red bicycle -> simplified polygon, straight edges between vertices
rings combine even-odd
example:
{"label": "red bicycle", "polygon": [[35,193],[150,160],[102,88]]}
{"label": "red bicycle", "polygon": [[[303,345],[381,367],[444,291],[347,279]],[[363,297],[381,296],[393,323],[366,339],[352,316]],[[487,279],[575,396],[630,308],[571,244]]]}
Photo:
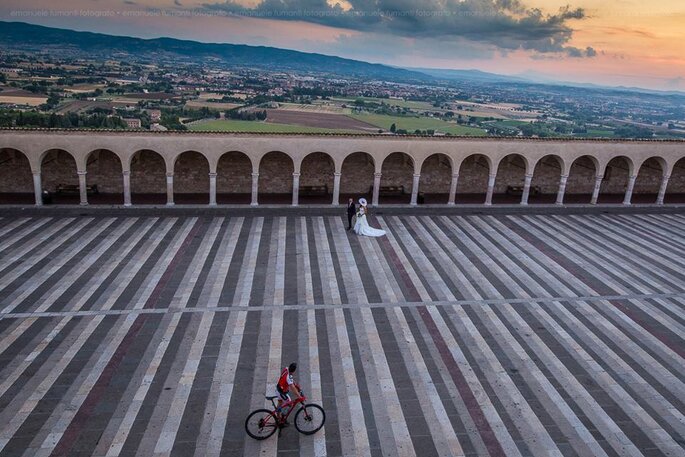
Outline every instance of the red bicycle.
{"label": "red bicycle", "polygon": [[303,392],[300,389],[301,397],[294,400],[286,401],[281,406],[281,413],[277,412],[277,406],[275,402],[276,396],[266,396],[265,399],[271,401],[274,410],[262,409],[258,409],[249,414],[245,422],[245,428],[248,435],[257,440],[263,440],[273,435],[278,429],[280,437],[281,430],[286,426],[288,417],[299,404],[300,408],[297,411],[294,418],[294,423],[297,431],[305,435],[311,435],[317,432],[323,427],[325,420],[325,413],[322,407],[316,404],[310,403],[306,403],[307,399]]}

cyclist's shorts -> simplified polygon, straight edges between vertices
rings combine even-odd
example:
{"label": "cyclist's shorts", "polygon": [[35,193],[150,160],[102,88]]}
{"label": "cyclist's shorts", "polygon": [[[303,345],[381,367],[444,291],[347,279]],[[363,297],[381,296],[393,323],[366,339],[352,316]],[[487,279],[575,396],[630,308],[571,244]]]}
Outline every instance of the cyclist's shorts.
{"label": "cyclist's shorts", "polygon": [[282,400],[286,401],[290,401],[291,399],[289,393],[283,392],[277,385],[276,388],[276,395],[280,397]]}

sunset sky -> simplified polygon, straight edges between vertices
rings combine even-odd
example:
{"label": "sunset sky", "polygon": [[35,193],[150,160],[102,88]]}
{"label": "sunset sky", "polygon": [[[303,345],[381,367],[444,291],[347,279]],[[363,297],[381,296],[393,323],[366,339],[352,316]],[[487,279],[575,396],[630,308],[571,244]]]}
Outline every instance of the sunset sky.
{"label": "sunset sky", "polygon": [[503,74],[530,76],[555,80],[644,87],[665,90],[685,90],[685,0],[662,0],[655,2],[632,0],[395,0],[145,0],[63,0],[58,6],[52,0],[4,0],[0,6],[0,18],[73,29],[142,37],[167,36],[201,41],[264,45],[328,54],[405,67],[476,69]]}

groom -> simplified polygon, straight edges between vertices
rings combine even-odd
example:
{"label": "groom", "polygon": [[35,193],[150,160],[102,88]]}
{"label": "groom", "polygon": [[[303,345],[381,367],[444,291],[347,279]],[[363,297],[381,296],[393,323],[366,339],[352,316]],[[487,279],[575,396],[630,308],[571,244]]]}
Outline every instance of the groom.
{"label": "groom", "polygon": [[349,198],[347,208],[348,226],[347,230],[351,230],[352,226],[352,218],[355,216],[357,209],[356,205],[353,198]]}

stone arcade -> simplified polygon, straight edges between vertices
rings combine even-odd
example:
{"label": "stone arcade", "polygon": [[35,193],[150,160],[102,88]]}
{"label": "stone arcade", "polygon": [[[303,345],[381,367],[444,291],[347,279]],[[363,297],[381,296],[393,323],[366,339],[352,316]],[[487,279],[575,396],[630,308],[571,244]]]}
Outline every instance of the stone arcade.
{"label": "stone arcade", "polygon": [[[550,203],[564,204],[565,196],[583,196],[574,202],[595,204],[607,195],[619,196],[624,205],[631,204],[634,194],[654,196],[650,203],[663,204],[668,195],[685,193],[685,141],[529,139],[514,138],[404,137],[377,135],[237,134],[222,133],[24,130],[0,130],[0,195],[32,195],[36,205],[42,205],[42,191],[68,187],[78,192],[80,204],[88,204],[89,192],[95,184],[100,193],[116,197],[109,203],[138,204],[137,196],[156,196],[156,202],[171,205],[182,196],[193,195],[210,205],[227,202],[256,205],[268,201],[274,195],[287,196],[287,203],[299,205],[303,191],[322,193],[319,198],[336,205],[347,195],[370,195],[373,206],[390,202],[417,204],[425,193],[428,203],[455,204],[470,195],[470,202],[489,204],[498,203],[498,195],[509,194],[525,205],[532,193],[552,196]],[[385,196],[397,192],[394,199]]]}

